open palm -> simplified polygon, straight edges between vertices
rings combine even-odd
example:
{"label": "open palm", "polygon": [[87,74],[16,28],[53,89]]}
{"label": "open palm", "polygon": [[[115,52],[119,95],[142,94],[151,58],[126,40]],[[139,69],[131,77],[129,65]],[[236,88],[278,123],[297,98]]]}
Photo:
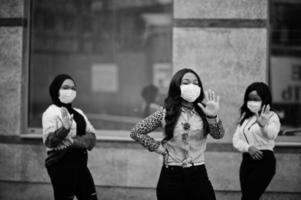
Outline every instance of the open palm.
{"label": "open palm", "polygon": [[205,98],[203,102],[202,103],[198,103],[198,105],[203,111],[206,115],[212,117],[217,116],[219,109],[219,103],[220,97],[215,95],[215,93],[214,91],[209,89],[208,91],[205,91]]}
{"label": "open palm", "polygon": [[263,107],[260,114],[256,113],[257,117],[257,122],[258,122],[260,126],[265,126],[267,123],[269,119],[271,114],[270,109],[270,105],[267,105],[263,106]]}
{"label": "open palm", "polygon": [[69,115],[68,110],[64,107],[61,108],[61,113],[62,117],[61,121],[63,125],[66,129],[70,129],[72,125],[73,119],[73,114]]}

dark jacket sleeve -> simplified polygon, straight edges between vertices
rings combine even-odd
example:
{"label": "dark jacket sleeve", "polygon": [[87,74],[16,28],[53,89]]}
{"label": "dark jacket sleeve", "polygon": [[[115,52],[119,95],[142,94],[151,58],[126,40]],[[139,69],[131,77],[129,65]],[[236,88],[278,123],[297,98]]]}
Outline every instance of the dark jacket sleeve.
{"label": "dark jacket sleeve", "polygon": [[84,148],[90,150],[92,150],[96,143],[96,137],[94,133],[87,132],[85,135],[81,136],[76,136],[72,138],[73,140],[73,142],[72,147],[77,148]]}
{"label": "dark jacket sleeve", "polygon": [[215,119],[207,119],[209,124],[209,134],[215,139],[220,139],[224,137],[225,131],[221,120],[217,118]]}
{"label": "dark jacket sleeve", "polygon": [[71,129],[66,129],[63,127],[60,128],[53,132],[49,133],[46,139],[45,144],[46,146],[50,148],[54,148],[58,146],[65,138],[68,134],[70,130]]}

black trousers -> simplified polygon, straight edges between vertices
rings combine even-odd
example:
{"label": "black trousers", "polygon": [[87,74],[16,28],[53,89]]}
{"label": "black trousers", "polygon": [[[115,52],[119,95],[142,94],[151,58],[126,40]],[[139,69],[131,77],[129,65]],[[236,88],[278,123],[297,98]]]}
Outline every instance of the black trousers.
{"label": "black trousers", "polygon": [[215,200],[215,194],[211,183],[208,177],[205,165],[199,165],[201,166],[196,166],[185,168],[174,166],[162,167],[157,187],[157,199],[160,200]]}
{"label": "black trousers", "polygon": [[89,170],[87,166],[87,157],[86,153],[82,152],[78,153],[72,153],[68,155],[59,162],[47,167],[47,170],[50,177],[53,188],[55,200],[72,200],[75,196],[79,200],[97,200],[97,196],[95,187],[93,179]]}
{"label": "black trousers", "polygon": [[259,200],[261,195],[263,194],[274,176],[276,171],[276,160],[273,152],[268,150],[263,150],[263,158],[260,160],[253,160],[251,156],[247,153],[243,153],[243,158],[240,169],[240,180],[242,195],[242,200]]}

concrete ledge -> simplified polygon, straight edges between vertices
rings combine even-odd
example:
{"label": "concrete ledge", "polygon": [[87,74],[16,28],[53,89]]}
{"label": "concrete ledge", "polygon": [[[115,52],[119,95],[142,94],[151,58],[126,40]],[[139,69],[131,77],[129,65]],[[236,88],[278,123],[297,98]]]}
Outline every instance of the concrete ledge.
{"label": "concrete ledge", "polygon": [[[94,178],[96,185],[103,187],[148,188],[155,188],[157,183],[162,163],[162,157],[155,153],[151,153],[146,150],[140,145],[131,141],[123,142],[125,141],[98,141],[96,146],[89,154],[89,167]],[[45,148],[40,137],[35,142],[31,143],[31,139],[16,143],[6,143],[0,142],[0,181],[26,182],[33,183],[50,183],[44,164],[44,160],[46,156]],[[210,143],[206,153],[206,165],[209,176],[216,191],[232,191],[236,192],[240,191],[238,173],[241,160],[241,154],[235,151],[230,144],[214,143]],[[269,192],[293,193],[301,193],[301,178],[300,173],[301,169],[300,162],[301,162],[300,151],[301,147],[283,147],[276,147],[277,169],[276,175],[273,180],[268,189]]]}

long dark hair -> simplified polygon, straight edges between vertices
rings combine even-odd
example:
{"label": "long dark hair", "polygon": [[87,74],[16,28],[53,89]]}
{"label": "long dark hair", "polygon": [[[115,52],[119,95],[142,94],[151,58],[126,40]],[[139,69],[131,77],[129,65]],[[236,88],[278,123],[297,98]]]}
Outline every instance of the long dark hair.
{"label": "long dark hair", "polygon": [[203,121],[204,126],[205,134],[208,134],[209,130],[209,126],[205,115],[201,108],[196,104],[199,103],[204,99],[204,93],[202,84],[200,79],[197,73],[191,69],[185,68],[184,68],[175,73],[170,83],[169,89],[168,92],[168,96],[165,100],[164,102],[164,106],[166,110],[165,121],[166,121],[165,132],[165,136],[166,136],[164,140],[166,141],[170,140],[173,136],[173,132],[181,112],[181,104],[182,100],[181,95],[181,91],[180,87],[183,76],[187,73],[191,73],[195,75],[198,81],[198,84],[201,89],[201,91],[200,95],[196,100],[194,103],[194,107],[196,111],[202,119]]}
{"label": "long dark hair", "polygon": [[262,82],[255,82],[251,84],[247,87],[247,88],[244,95],[244,100],[243,104],[240,109],[240,119],[239,124],[242,125],[244,121],[254,115],[247,107],[247,103],[249,95],[251,92],[256,91],[262,100],[262,107],[265,105],[271,105],[272,101],[272,97],[270,89],[268,85]]}

